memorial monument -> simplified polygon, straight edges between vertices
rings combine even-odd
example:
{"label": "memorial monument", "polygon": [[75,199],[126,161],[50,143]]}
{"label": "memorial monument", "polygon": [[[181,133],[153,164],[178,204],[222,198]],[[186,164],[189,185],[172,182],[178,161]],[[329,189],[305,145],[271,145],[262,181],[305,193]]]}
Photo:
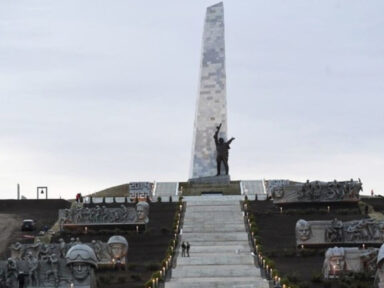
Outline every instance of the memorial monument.
{"label": "memorial monument", "polygon": [[53,244],[45,244],[37,242],[31,245],[27,245],[18,243],[14,244],[12,249],[17,249],[19,254],[2,261],[0,261],[0,287],[15,288],[19,287],[32,288],[42,287],[55,288],[65,288],[69,287],[78,288],[92,288],[96,287],[94,271],[98,266],[98,260],[94,251],[91,247],[85,244],[77,243],[73,243],[64,254],[60,251],[60,246]]}
{"label": "memorial monument", "polygon": [[127,262],[128,242],[124,236],[118,235],[113,235],[108,240],[108,242],[104,242],[100,240],[93,239],[91,243],[81,243],[80,238],[71,238],[70,242],[66,243],[63,238],[59,238],[59,243],[43,243],[38,239],[34,244],[22,244],[18,242],[15,243],[10,246],[11,256],[10,258],[17,262],[26,261],[30,259],[34,259],[37,261],[43,261],[49,258],[56,257],[59,259],[64,259],[68,251],[73,247],[79,244],[84,244],[92,249],[96,256],[96,263],[99,269],[107,268],[108,269],[115,268],[115,266],[120,266],[119,268],[125,269],[125,266]]}
{"label": "memorial monument", "polygon": [[218,135],[220,131],[222,124],[220,124],[217,128],[215,133],[214,135],[214,139],[216,147],[216,156],[217,172],[216,176],[220,176],[221,174],[221,166],[224,165],[225,171],[225,175],[229,175],[229,170],[228,161],[230,145],[231,143],[235,138],[232,137],[230,140],[226,141],[225,142],[223,138],[218,138]]}
{"label": "memorial monument", "polygon": [[147,202],[139,201],[136,205],[136,209],[132,207],[128,207],[123,204],[118,208],[108,208],[105,206],[96,205],[95,208],[84,207],[80,207],[68,209],[59,209],[59,217],[60,231],[99,229],[104,229],[129,228],[129,226],[136,228],[140,226],[140,231],[149,221],[149,205]]}
{"label": "memorial monument", "polygon": [[365,273],[371,276],[375,275],[377,258],[379,248],[374,248],[360,249],[356,247],[334,247],[326,250],[325,257],[323,264],[323,275],[325,279],[338,278],[342,275],[349,272],[360,273]]}
{"label": "memorial monument", "polygon": [[335,180],[331,182],[313,181],[308,180],[304,183],[289,181],[284,181],[273,183],[269,189],[269,194],[272,196],[274,204],[285,205],[283,204],[300,203],[334,203],[338,202],[351,203],[357,203],[359,200],[359,194],[362,189],[362,185],[361,181],[355,181],[352,179],[349,181],[337,181]]}
{"label": "memorial monument", "polygon": [[[220,125],[220,130],[218,137],[225,141],[227,136],[227,120],[226,87],[225,54],[224,27],[224,14],[223,3],[219,3],[209,7],[207,9],[204,27],[201,60],[200,81],[195,118],[190,176],[192,180],[197,178],[210,177],[218,174],[217,167],[216,146],[212,136],[215,135],[216,128]],[[220,165],[224,166],[225,161],[220,161]]]}
{"label": "memorial monument", "polygon": [[383,243],[384,239],[384,221],[375,220],[370,218],[342,222],[336,218],[330,221],[329,220],[313,221],[307,221],[303,219],[298,220],[296,224],[296,246],[316,246],[323,245],[328,246],[338,244],[338,245],[349,244],[357,245],[368,244],[379,245]]}

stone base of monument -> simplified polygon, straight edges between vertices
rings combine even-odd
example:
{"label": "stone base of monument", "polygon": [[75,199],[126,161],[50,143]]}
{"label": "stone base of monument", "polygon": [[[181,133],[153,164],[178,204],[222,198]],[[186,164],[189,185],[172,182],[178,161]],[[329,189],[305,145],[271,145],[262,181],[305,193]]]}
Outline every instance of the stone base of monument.
{"label": "stone base of monument", "polygon": [[218,176],[210,176],[206,177],[192,178],[187,181],[190,183],[209,184],[229,184],[230,182],[230,176],[228,175],[220,175]]}
{"label": "stone base of monument", "polygon": [[241,195],[240,182],[238,181],[229,181],[229,176],[223,175],[222,176],[206,177],[191,179],[187,182],[183,182],[179,183],[179,184],[182,189],[182,196],[196,196],[213,194],[218,195],[218,194],[225,195]]}

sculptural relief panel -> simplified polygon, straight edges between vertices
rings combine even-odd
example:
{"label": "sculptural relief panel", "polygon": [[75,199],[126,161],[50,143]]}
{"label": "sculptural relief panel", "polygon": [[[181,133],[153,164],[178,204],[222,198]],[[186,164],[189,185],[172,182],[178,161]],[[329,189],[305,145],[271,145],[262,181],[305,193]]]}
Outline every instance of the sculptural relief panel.
{"label": "sculptural relief panel", "polygon": [[330,221],[306,221],[302,219],[298,220],[296,224],[296,246],[319,245],[343,244],[341,243],[350,244],[363,244],[365,243],[380,244],[384,242],[384,221],[378,221],[370,218],[343,222],[336,218]]}
{"label": "sculptural relief panel", "polygon": [[97,205],[95,208],[83,207],[76,207],[69,209],[63,209],[59,210],[59,221],[61,232],[66,227],[72,227],[76,225],[87,226],[109,224],[145,224],[149,222],[149,204],[145,202],[138,202],[136,205],[136,209],[132,207],[128,207],[123,204],[118,208],[107,208],[105,205],[101,206]]}
{"label": "sculptural relief panel", "polygon": [[343,181],[339,182],[335,180],[332,182],[308,181],[304,183],[294,182],[277,182],[270,185],[269,192],[273,200],[274,204],[302,203],[315,202],[355,202],[359,200],[359,194],[362,189],[362,185],[361,181],[355,181],[352,179],[349,181]]}
{"label": "sculptural relief panel", "polygon": [[346,247],[335,247],[327,249],[325,254],[325,258],[323,264],[323,275],[325,279],[336,278],[340,277],[340,276],[349,272],[360,273],[365,273],[369,275],[374,275],[376,270],[376,266],[377,256],[379,249],[377,248],[373,248],[363,249],[354,247],[350,248]]}

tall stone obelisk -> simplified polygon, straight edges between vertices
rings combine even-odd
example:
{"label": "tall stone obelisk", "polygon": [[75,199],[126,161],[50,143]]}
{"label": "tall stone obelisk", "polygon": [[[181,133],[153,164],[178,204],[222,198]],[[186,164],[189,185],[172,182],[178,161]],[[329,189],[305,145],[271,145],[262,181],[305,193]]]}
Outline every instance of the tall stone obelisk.
{"label": "tall stone obelisk", "polygon": [[207,7],[203,36],[202,50],[200,72],[200,84],[195,117],[192,150],[192,158],[191,163],[190,178],[196,178],[212,176],[216,175],[216,149],[213,137],[217,127],[221,122],[222,125],[219,136],[227,140],[227,118],[226,95],[225,49],[224,32],[224,13],[223,2]]}

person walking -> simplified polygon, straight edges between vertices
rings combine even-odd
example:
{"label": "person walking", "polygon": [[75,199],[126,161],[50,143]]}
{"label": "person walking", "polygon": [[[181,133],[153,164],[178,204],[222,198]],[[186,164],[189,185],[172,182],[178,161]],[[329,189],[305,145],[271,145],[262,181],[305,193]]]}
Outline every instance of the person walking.
{"label": "person walking", "polygon": [[190,252],[190,246],[189,242],[186,242],[186,247],[187,257],[190,257],[189,250]]}
{"label": "person walking", "polygon": [[181,247],[182,245],[182,257],[185,257],[186,245],[184,241],[183,240]]}
{"label": "person walking", "polygon": [[25,282],[25,276],[23,271],[20,271],[17,277],[17,278],[19,285],[18,287],[20,288],[24,288]]}

